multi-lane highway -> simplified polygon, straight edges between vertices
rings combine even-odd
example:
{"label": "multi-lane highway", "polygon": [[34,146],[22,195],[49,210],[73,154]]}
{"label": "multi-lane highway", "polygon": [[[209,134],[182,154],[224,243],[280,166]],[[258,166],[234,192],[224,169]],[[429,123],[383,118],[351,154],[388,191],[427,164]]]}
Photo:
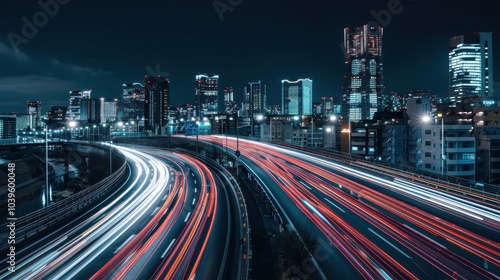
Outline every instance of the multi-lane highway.
{"label": "multi-lane highway", "polygon": [[[219,187],[221,183],[203,163],[189,156],[157,150],[130,148],[115,146],[126,155],[130,173],[126,183],[106,199],[70,222],[17,246],[17,261],[15,274],[5,269],[0,270],[0,279],[144,279],[148,278],[161,279],[193,278],[197,275],[203,275],[213,279],[224,276],[225,271],[220,268],[225,266],[224,253],[228,251],[227,232],[228,206],[226,197],[221,195]],[[2,268],[7,260],[2,258]]]}
{"label": "multi-lane highway", "polygon": [[[312,227],[314,237],[330,246],[315,256],[322,275],[329,279],[356,279],[361,278],[384,279],[498,279],[500,274],[500,203],[494,199],[485,200],[448,193],[430,184],[419,184],[399,174],[382,174],[361,169],[357,166],[322,159],[317,156],[265,144],[240,139],[241,163],[256,171],[265,186],[277,202],[284,215],[298,229]],[[236,150],[236,140],[214,137],[200,137],[199,140],[225,145],[232,150]],[[301,269],[311,269],[305,266]]]}

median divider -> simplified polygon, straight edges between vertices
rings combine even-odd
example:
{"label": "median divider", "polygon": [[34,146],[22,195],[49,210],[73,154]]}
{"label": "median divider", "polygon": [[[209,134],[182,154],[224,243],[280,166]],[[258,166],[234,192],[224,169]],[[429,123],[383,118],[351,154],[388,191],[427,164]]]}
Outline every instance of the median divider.
{"label": "median divider", "polygon": [[[237,181],[231,173],[216,162],[211,159],[191,151],[183,149],[171,149],[174,151],[190,155],[215,169],[221,180],[224,180],[230,187],[226,189],[231,191],[232,195],[232,203],[231,203],[239,218],[240,227],[235,229],[237,238],[233,241],[239,246],[235,246],[235,255],[242,256],[236,259],[238,260],[233,264],[232,272],[229,278],[232,279],[248,279],[249,275],[251,254],[250,237],[250,228],[248,218],[247,206],[241,190]],[[225,263],[228,259],[228,250],[230,246],[229,242],[230,238],[227,238],[226,247],[223,263]],[[225,267],[221,266],[219,273],[219,278],[223,279]]]}

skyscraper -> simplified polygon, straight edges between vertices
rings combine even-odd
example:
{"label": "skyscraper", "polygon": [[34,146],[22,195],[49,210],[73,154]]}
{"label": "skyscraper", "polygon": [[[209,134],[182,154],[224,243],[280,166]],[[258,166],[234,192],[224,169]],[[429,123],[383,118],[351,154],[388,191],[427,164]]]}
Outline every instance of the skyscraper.
{"label": "skyscraper", "polygon": [[224,91],[224,97],[225,113],[228,114],[232,114],[236,113],[237,109],[236,102],[235,104],[234,97],[234,92],[233,87],[229,86],[231,87],[226,87]]}
{"label": "skyscraper", "polygon": [[449,64],[449,92],[450,102],[454,104],[462,102],[462,98],[467,97],[472,97],[476,96],[480,97],[485,101],[496,101],[493,90],[493,63],[492,40],[492,32],[480,32],[473,35],[462,35],[450,39]]}
{"label": "skyscraper", "polygon": [[134,83],[130,84],[123,84],[122,87],[123,91],[122,95],[123,113],[123,120],[140,120],[144,118],[145,102],[145,91],[144,86],[140,83]]}
{"label": "skyscraper", "polygon": [[342,116],[346,119],[353,121],[372,119],[375,113],[382,110],[382,98],[384,93],[383,76],[382,49],[383,28],[366,25],[362,25],[364,26],[351,28],[348,27],[344,29],[344,42],[345,70],[342,101]]}
{"label": "skyscraper", "polygon": [[106,123],[115,122],[117,117],[117,99],[107,99],[102,97],[101,99],[100,97],[100,119],[101,123]]}
{"label": "skyscraper", "polygon": [[264,113],[266,104],[265,105],[266,93],[266,85],[261,83],[261,81],[254,82],[250,82],[245,86],[244,93],[245,93],[244,100],[246,104],[243,106],[247,109],[247,113],[249,117],[255,117],[256,115]]}
{"label": "skyscraper", "polygon": [[209,74],[200,74],[196,76],[196,83],[195,87],[196,101],[196,114],[201,120],[203,116],[214,115],[218,113],[218,91],[219,75]]}
{"label": "skyscraper", "polygon": [[146,131],[150,131],[153,135],[162,135],[166,132],[165,128],[168,123],[168,110],[170,103],[170,83],[168,78],[159,76],[157,77],[149,76],[145,76],[144,84],[145,88],[145,127]]}
{"label": "skyscraper", "polygon": [[30,116],[31,120],[29,125],[31,129],[37,129],[41,127],[41,102],[39,101],[34,101],[28,100],[27,103],[27,112]]}
{"label": "skyscraper", "polygon": [[82,99],[89,99],[91,96],[91,90],[82,91],[80,90],[73,90],[69,92],[70,97],[69,100],[68,112],[67,113],[69,119],[72,120],[79,121],[80,119],[81,107],[81,103]]}
{"label": "skyscraper", "polygon": [[286,80],[282,80],[282,106],[283,114],[288,115],[312,115],[312,80],[308,78],[304,79],[299,79],[295,81]]}

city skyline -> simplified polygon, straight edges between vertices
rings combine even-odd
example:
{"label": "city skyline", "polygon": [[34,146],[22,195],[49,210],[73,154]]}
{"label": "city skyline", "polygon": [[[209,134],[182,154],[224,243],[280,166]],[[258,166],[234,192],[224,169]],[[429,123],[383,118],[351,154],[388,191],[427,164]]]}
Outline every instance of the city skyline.
{"label": "city skyline", "polygon": [[[58,5],[32,36],[19,43],[16,50],[11,43],[14,34],[21,36],[25,18],[33,24],[33,16],[45,8],[38,4],[9,3],[2,6],[0,49],[0,60],[4,66],[0,71],[0,111],[26,112],[26,100],[41,100],[43,114],[53,105],[67,105],[69,90],[91,88],[95,97],[117,98],[121,96],[123,83],[141,82],[144,76],[154,74],[167,75],[171,82],[171,104],[176,107],[183,103],[194,103],[195,97],[193,75],[201,73],[215,73],[220,75],[219,91],[228,86],[233,86],[235,101],[241,103],[243,96],[241,90],[249,81],[260,80],[267,85],[268,104],[281,103],[281,79],[311,78],[314,82],[313,101],[319,101],[322,96],[341,97],[344,70],[342,48],[343,28],[350,26],[361,26],[372,21],[384,26],[384,81],[386,94],[394,91],[403,95],[412,90],[429,89],[434,94],[442,96],[448,93],[448,54],[449,40],[455,36],[466,35],[481,31],[493,33],[493,53],[498,45],[497,26],[491,21],[492,9],[482,10],[480,4],[471,7],[458,3],[433,3],[429,1],[365,1],[362,5],[345,3],[333,10],[327,9],[322,5],[312,3],[308,6],[286,5],[284,1],[278,3],[250,2],[243,1],[231,11],[217,12],[212,2],[198,4],[190,3],[163,3],[149,1],[159,9],[149,9],[149,5],[140,6],[131,1],[119,5],[107,3],[90,4],[73,1],[62,1]],[[142,43],[160,30],[166,34],[159,44]],[[143,23],[129,18],[147,12],[149,22]],[[492,64],[497,65],[500,56],[496,55]],[[459,21],[461,16],[467,16],[467,21]],[[169,16],[161,14],[164,9]]]}

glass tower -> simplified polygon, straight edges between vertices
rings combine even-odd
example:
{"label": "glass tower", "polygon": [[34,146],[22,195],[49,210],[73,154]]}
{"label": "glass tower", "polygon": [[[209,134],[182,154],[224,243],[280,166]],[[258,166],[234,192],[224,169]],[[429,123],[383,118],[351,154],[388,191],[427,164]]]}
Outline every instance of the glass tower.
{"label": "glass tower", "polygon": [[206,74],[202,75],[196,75],[196,84],[195,88],[196,98],[196,110],[197,116],[201,120],[203,116],[210,115],[214,115],[218,113],[218,89],[219,75]]}
{"label": "glass tower", "polygon": [[455,37],[450,40],[449,63],[449,94],[450,100],[453,104],[460,103],[464,97],[482,97],[483,101],[496,99],[493,93],[493,65],[492,42],[492,32],[481,32],[473,35],[464,35]]}
{"label": "glass tower", "polygon": [[304,79],[300,79],[295,81],[286,80],[282,80],[282,103],[283,113],[286,115],[312,115],[312,80],[308,78]]}

